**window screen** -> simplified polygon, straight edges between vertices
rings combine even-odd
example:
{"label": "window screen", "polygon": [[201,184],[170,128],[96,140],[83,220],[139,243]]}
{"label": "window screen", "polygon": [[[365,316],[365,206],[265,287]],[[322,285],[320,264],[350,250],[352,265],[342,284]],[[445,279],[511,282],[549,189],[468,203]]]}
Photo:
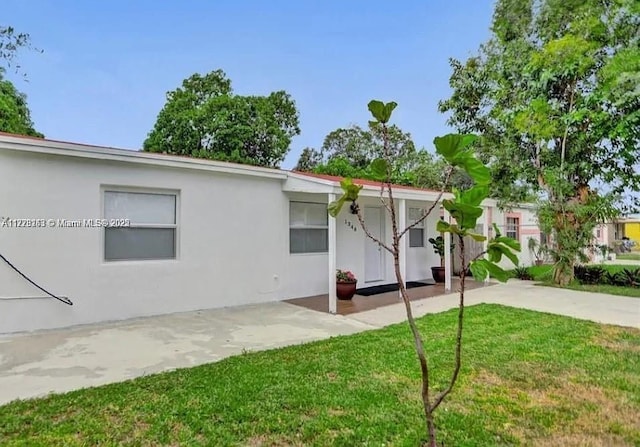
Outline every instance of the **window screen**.
{"label": "window screen", "polygon": [[[424,247],[424,220],[418,224],[414,227],[409,230],[409,247]],[[420,208],[409,208],[409,224],[412,224],[422,217],[424,210]]]}
{"label": "window screen", "polygon": [[104,213],[105,219],[128,219],[131,225],[127,227],[105,227],[104,250],[105,261],[130,260],[176,259],[176,194],[161,194],[114,191],[104,191]]}
{"label": "window screen", "polygon": [[327,206],[323,204],[300,202],[290,202],[290,253],[323,253],[328,251],[328,219]]}

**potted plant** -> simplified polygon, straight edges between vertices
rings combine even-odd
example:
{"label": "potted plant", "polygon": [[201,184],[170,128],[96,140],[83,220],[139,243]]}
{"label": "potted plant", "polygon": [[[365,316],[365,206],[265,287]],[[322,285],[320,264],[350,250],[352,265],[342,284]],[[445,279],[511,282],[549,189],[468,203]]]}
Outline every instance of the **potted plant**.
{"label": "potted plant", "polygon": [[535,259],[534,262],[536,266],[542,265],[547,252],[547,248],[546,245],[539,243],[537,239],[533,238],[528,238],[528,249],[531,255]]}
{"label": "potted plant", "polygon": [[[435,266],[431,267],[433,278],[436,283],[441,283],[445,282],[445,270],[444,266],[445,246],[444,239],[441,235],[434,238],[429,238],[428,241],[432,244],[435,253],[439,255],[440,259],[440,266]],[[450,251],[453,252],[455,245],[454,243],[451,243]]]}
{"label": "potted plant", "polygon": [[355,276],[351,271],[345,270],[337,269],[336,274],[336,288],[337,298],[343,300],[350,300],[355,294],[356,290],[357,280]]}

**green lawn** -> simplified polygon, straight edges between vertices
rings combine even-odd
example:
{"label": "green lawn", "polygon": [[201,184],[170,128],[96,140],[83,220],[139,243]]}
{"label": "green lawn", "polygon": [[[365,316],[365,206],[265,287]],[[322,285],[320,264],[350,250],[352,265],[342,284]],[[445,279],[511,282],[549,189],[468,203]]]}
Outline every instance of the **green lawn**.
{"label": "green lawn", "polygon": [[[607,285],[585,285],[579,284],[576,280],[564,288],[595,293],[602,293],[625,296],[632,297],[640,297],[640,288],[628,287],[623,287]],[[534,266],[528,267],[528,270],[533,277],[535,281],[540,281],[541,285],[555,287],[559,287],[551,282],[552,272],[552,265],[543,265],[541,266]],[[634,270],[640,266],[634,265],[600,265],[605,269],[611,273],[615,273],[626,268]]]}
{"label": "green lawn", "polygon": [[640,261],[640,253],[621,253],[616,256],[616,259],[623,260],[629,260]]}
{"label": "green lawn", "polygon": [[[250,353],[207,365],[26,402],[16,402],[0,408],[0,443],[4,446],[94,445],[343,446],[418,446],[424,435],[419,396],[419,372],[406,323],[370,332],[266,352]],[[458,387],[438,412],[437,421],[442,442],[447,446],[547,445],[554,446],[609,445],[624,446],[640,445],[640,331],[609,326],[496,305],[468,307],[464,366]],[[427,339],[436,381],[441,387],[452,364],[455,311],[424,317],[418,322],[428,333]]]}

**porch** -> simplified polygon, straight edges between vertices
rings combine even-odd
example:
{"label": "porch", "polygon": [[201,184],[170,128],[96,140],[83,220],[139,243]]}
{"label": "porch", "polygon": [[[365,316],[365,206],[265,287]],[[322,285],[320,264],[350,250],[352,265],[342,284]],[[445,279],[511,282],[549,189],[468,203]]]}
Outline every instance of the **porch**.
{"label": "porch", "polygon": [[[348,315],[398,303],[400,300],[398,290],[369,296],[355,295],[352,300],[337,300],[337,309],[336,313],[340,315]],[[443,283],[408,289],[407,292],[411,301],[434,297],[452,293],[458,290],[459,284],[459,279],[452,277],[452,290],[447,291]],[[285,302],[308,309],[326,313],[330,313],[329,306],[329,294],[323,294],[307,297],[285,300]],[[482,287],[489,287],[491,283],[476,282],[469,277],[466,281],[466,290],[476,289]]]}

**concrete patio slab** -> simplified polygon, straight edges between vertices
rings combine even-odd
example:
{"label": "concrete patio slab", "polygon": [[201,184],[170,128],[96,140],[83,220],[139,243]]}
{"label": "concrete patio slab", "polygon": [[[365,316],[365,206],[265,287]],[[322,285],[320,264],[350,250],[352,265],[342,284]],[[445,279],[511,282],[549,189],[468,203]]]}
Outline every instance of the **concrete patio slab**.
{"label": "concrete patio slab", "polygon": [[33,333],[0,337],[0,405],[15,399],[22,399],[110,383],[168,370],[213,362],[246,351],[261,350],[354,333],[373,328],[365,323],[313,311],[285,303],[277,302],[265,304],[182,313]]}

